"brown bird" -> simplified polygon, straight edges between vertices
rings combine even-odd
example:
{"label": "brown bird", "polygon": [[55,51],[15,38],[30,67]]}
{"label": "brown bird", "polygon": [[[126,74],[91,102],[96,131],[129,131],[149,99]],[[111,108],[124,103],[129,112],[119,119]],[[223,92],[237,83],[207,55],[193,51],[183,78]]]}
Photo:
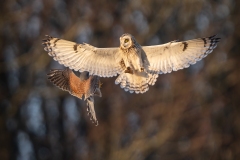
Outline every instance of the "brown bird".
{"label": "brown bird", "polygon": [[97,127],[98,123],[94,108],[94,97],[95,95],[101,97],[102,97],[102,94],[100,90],[101,84],[101,83],[98,76],[89,76],[89,72],[82,72],[78,78],[70,69],[61,70],[55,69],[54,70],[50,70],[50,72],[46,75],[50,76],[47,78],[55,85],[61,89],[67,91],[72,95],[79,98],[79,99],[83,99],[87,101],[87,109],[88,113],[91,117],[90,118]]}

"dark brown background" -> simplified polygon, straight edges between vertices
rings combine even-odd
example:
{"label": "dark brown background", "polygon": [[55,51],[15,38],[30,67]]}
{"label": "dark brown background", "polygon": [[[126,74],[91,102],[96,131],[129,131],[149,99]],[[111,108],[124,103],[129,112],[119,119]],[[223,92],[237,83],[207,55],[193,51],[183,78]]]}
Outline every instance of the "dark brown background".
{"label": "dark brown background", "polygon": [[[235,0],[170,0],[166,1],[160,0],[147,1],[135,0],[124,1],[110,0],[85,1],[71,0],[57,0],[53,1],[43,0],[2,0],[0,7],[0,47],[1,51],[0,62],[0,159],[37,160],[68,160],[72,159],[95,160],[170,160],[174,159],[187,160],[227,160],[240,159],[240,87],[239,83],[240,59],[240,1]],[[46,74],[50,69],[64,68],[48,56],[43,49],[41,40],[46,34],[66,39],[80,43],[85,42],[98,47],[117,47],[119,43],[119,36],[125,32],[133,35],[141,45],[151,45],[163,43],[178,39],[184,40],[217,34],[221,41],[216,49],[208,57],[187,69],[164,75],[160,75],[155,85],[150,87],[148,92],[140,95],[127,93],[114,83],[115,78],[101,78],[103,98],[95,98],[95,105],[99,126],[95,127],[90,121],[86,113],[86,103],[53,86],[47,79]]]}

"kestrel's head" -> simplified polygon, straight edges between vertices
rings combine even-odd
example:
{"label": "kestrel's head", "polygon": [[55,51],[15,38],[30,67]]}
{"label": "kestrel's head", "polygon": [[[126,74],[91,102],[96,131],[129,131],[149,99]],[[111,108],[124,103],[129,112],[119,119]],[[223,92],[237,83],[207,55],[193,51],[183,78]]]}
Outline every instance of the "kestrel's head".
{"label": "kestrel's head", "polygon": [[123,49],[127,49],[133,46],[134,42],[134,37],[130,34],[127,33],[123,34],[120,38],[120,47]]}

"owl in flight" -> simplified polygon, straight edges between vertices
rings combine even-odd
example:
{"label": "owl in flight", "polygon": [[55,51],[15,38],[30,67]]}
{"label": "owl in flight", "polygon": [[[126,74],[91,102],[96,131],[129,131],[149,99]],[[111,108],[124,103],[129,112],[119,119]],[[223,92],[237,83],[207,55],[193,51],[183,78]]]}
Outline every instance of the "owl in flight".
{"label": "owl in flight", "polygon": [[120,46],[115,48],[98,48],[85,43],[81,44],[49,36],[43,41],[44,48],[48,53],[51,56],[57,61],[65,66],[80,72],[88,71],[90,75],[97,75],[101,77],[109,77],[118,76],[114,84],[120,84],[120,87],[131,93],[143,93],[149,90],[149,85],[154,85],[159,74],[168,73],[189,67],[190,65],[195,63],[205,57],[213,51],[220,39],[213,36],[205,38],[201,38],[184,41],[172,41],[166,44],[149,46],[141,46],[131,34],[123,34],[120,38]]}
{"label": "owl in flight", "polygon": [[54,69],[56,70],[51,70],[48,74],[48,79],[55,85],[61,89],[67,91],[74,96],[78,97],[76,98],[87,100],[87,110],[91,117],[90,118],[97,127],[98,123],[94,108],[94,97],[95,95],[101,97],[102,95],[100,89],[101,84],[98,76],[89,76],[89,73],[87,72],[86,71],[80,74],[80,77],[77,77],[70,69],[60,70]]}

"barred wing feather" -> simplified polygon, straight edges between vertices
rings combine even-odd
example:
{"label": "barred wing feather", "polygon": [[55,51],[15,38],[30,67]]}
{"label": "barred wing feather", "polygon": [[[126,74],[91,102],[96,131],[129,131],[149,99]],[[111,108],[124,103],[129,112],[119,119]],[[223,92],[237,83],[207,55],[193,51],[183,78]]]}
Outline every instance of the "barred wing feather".
{"label": "barred wing feather", "polygon": [[74,42],[69,41],[57,38],[54,38],[50,36],[47,36],[47,39],[43,40],[43,45],[46,47],[44,48],[48,53],[51,56],[57,61],[65,66],[80,72],[87,71],[88,71],[90,75],[97,75],[101,77],[109,77],[116,76],[117,74],[122,72],[121,65],[117,62],[121,60],[118,60],[119,56],[119,49],[117,48],[97,48],[88,44],[84,43],[85,44],[78,44]]}
{"label": "barred wing feather", "polygon": [[149,62],[148,70],[152,73],[160,74],[165,73],[169,73],[173,71],[176,71],[181,69],[186,68],[200,60],[205,57],[210,53],[212,52],[215,47],[216,49],[217,43],[218,43],[220,38],[216,38],[215,36],[210,36],[212,37],[204,38],[200,38],[186,41],[178,42],[170,42],[162,45],[148,46],[143,46],[142,48],[146,54],[147,58]]}

